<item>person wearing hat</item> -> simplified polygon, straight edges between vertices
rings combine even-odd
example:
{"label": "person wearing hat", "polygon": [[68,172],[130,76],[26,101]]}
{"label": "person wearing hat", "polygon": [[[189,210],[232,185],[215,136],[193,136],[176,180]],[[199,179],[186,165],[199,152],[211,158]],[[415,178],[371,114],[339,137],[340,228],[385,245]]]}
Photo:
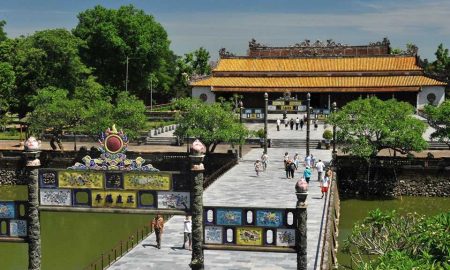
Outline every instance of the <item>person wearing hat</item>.
{"label": "person wearing hat", "polygon": [[312,172],[309,166],[306,166],[306,170],[305,168],[303,175],[307,183],[309,184],[310,179],[312,174]]}

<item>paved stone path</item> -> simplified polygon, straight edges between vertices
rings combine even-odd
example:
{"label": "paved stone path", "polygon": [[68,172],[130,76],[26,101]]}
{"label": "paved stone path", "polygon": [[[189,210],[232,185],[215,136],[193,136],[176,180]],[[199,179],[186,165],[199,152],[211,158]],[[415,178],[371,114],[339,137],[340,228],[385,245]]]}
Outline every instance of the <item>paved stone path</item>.
{"label": "paved stone path", "polygon": [[[295,180],[286,178],[283,166],[283,156],[285,151],[290,152],[292,156],[297,150],[304,158],[304,150],[295,149],[270,148],[268,152],[270,160],[267,171],[256,177],[253,165],[254,161],[262,155],[262,149],[254,149],[245,155],[242,161],[221,177],[204,192],[204,204],[212,206],[234,206],[295,208],[296,200],[294,187]],[[183,240],[183,216],[174,216],[166,224],[162,242],[162,248],[159,250],[155,248],[155,238],[153,234],[147,238],[125,256],[112,265],[109,269],[115,270],[136,269],[150,269],[179,270],[190,269],[188,265],[191,258],[191,253],[180,248]],[[205,250],[205,269],[217,270],[248,269],[263,270],[296,269],[296,254],[280,253]],[[325,202],[321,197],[316,171],[313,176],[309,189],[308,204],[307,240],[308,246],[308,269],[316,269],[316,263],[320,262],[319,250],[322,242],[319,238]],[[312,153],[319,159],[329,161],[331,157],[331,152],[327,150],[318,150],[312,149]],[[295,178],[299,178],[303,171],[304,166],[300,166]]]}

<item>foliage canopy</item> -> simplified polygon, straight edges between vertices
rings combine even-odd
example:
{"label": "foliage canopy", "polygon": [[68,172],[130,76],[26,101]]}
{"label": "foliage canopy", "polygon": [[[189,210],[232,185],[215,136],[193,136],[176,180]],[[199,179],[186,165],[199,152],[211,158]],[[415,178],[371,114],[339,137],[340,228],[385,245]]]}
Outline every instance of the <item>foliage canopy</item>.
{"label": "foliage canopy", "polygon": [[446,143],[450,147],[450,101],[447,100],[437,107],[430,105],[425,106],[425,113],[427,117],[429,125],[436,130],[431,134],[431,138],[438,139],[438,141]]}
{"label": "foliage canopy", "polygon": [[213,152],[218,144],[222,142],[235,143],[243,144],[244,141],[250,134],[247,128],[239,122],[238,116],[233,113],[231,104],[227,102],[221,103],[214,103],[210,104],[204,103],[197,99],[184,98],[176,101],[184,110],[177,117],[177,121],[180,125],[175,132],[176,135],[182,138],[191,137],[197,138],[205,144],[208,153]]}
{"label": "foliage canopy", "polygon": [[406,102],[400,102],[393,99],[387,101],[383,101],[375,97],[364,99],[359,99],[348,103],[338,111],[331,114],[327,121],[331,124],[337,127],[336,137],[339,142],[343,143],[343,151],[353,155],[366,158],[375,156],[383,149],[392,149],[401,153],[406,154],[412,151],[420,151],[426,148],[428,143],[421,137],[427,126],[419,120],[413,117],[414,108]]}

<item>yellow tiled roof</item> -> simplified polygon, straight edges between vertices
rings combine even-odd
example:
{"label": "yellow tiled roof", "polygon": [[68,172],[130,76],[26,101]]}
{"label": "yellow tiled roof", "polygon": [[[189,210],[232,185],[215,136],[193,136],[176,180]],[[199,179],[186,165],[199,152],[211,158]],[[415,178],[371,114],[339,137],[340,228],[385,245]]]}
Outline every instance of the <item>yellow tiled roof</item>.
{"label": "yellow tiled roof", "polygon": [[268,59],[246,58],[237,58],[221,59],[214,71],[217,72],[234,72],[238,71],[247,72],[266,72],[270,71],[289,72],[316,72],[339,71],[389,71],[422,70],[416,63],[415,57],[398,57],[360,57],[338,58],[304,58],[288,59],[272,58]]}
{"label": "yellow tiled roof", "polygon": [[339,88],[344,87],[386,87],[421,86],[431,86],[446,85],[445,83],[423,76],[369,76],[365,77],[212,77],[192,83],[191,86],[233,87],[260,87],[264,88],[283,87],[294,87],[298,88],[317,87],[335,87]]}

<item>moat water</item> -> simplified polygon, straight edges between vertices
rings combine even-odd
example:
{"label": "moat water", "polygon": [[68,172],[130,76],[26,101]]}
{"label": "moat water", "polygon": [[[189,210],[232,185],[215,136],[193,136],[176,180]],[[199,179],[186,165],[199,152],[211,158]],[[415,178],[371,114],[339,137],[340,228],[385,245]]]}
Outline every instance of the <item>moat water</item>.
{"label": "moat water", "polygon": [[[41,216],[42,254],[42,270],[80,270],[99,257],[101,253],[109,250],[121,240],[125,239],[149,222],[153,216],[147,215],[80,213],[48,212],[42,211]],[[341,200],[341,212],[339,228],[339,242],[341,247],[343,242],[351,232],[354,223],[365,218],[368,212],[377,208],[384,210],[395,210],[399,213],[415,212],[429,216],[450,210],[450,198],[410,197],[404,197],[400,199],[390,200]],[[19,243],[6,243],[0,242],[0,270],[20,270],[27,269],[28,260],[27,255],[28,244]],[[0,200],[27,200],[27,186],[0,186]],[[340,269],[348,269],[351,265],[348,256],[339,251],[338,260],[341,265]]]}
{"label": "moat water", "polygon": [[[40,215],[42,243],[42,270],[80,270],[87,266],[94,260],[100,256],[102,252],[106,252],[122,240],[126,239],[149,222],[153,218],[150,215],[136,214],[73,213],[61,212],[47,212],[43,211]],[[6,243],[0,242],[0,270],[23,270],[28,268],[28,245],[21,243]],[[0,186],[0,200],[27,200],[27,186]]]}
{"label": "moat water", "polygon": [[363,220],[367,215],[369,211],[379,208],[384,211],[396,210],[399,214],[403,214],[411,212],[416,212],[428,216],[432,216],[442,212],[450,211],[450,198],[428,197],[410,197],[404,196],[401,198],[390,200],[357,200],[355,199],[341,200],[341,206],[338,242],[339,240],[338,261],[341,267],[338,269],[351,269],[351,264],[349,255],[342,253],[341,249],[343,245],[343,241],[351,234],[352,228],[355,222]]}

